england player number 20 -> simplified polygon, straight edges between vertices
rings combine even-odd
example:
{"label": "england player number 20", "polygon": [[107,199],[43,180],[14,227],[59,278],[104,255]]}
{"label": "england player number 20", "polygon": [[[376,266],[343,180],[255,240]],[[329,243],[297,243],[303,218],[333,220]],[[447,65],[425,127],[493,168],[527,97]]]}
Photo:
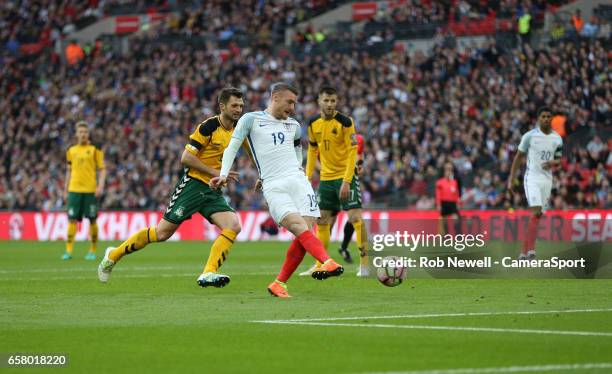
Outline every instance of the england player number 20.
{"label": "england player number 20", "polygon": [[541,151],[540,153],[542,162],[543,161],[547,161],[551,159],[552,157],[552,152],[548,151]]}

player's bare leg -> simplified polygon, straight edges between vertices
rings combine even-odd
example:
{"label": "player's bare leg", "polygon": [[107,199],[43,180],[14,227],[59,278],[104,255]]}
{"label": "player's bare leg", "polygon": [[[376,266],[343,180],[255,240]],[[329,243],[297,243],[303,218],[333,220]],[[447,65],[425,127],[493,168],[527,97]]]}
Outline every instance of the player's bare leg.
{"label": "player's bare leg", "polygon": [[539,221],[543,213],[541,206],[530,207],[531,214],[530,219],[528,225],[527,233],[524,241],[523,246],[519,259],[535,259],[536,255],[535,246],[535,241],[536,243]]}
{"label": "player's bare leg", "polygon": [[[329,243],[331,232],[331,228],[335,218],[332,211],[328,210],[320,210],[321,217],[317,221],[317,232],[316,236],[321,242],[326,250],[328,250]],[[311,276],[313,272],[320,268],[323,262],[317,261],[309,269],[299,274],[301,276]],[[314,220],[316,218],[308,217]],[[310,227],[312,230],[312,223]]]}
{"label": "player's bare leg", "polygon": [[229,251],[241,229],[237,216],[234,212],[226,211],[212,214],[211,218],[213,222],[221,231],[219,235],[213,244],[206,264],[202,274],[198,277],[197,282],[201,287],[206,287],[210,286],[217,287],[223,287],[230,282],[230,277],[226,275],[217,273],[218,270],[227,259],[229,255]]}
{"label": "player's bare leg", "polygon": [[361,277],[365,277],[369,276],[367,249],[368,240],[367,237],[367,230],[363,224],[362,213],[362,209],[358,208],[348,210],[349,221],[353,225],[356,235],[356,241],[358,248],[360,256],[360,264],[357,276]]}
{"label": "player's bare leg", "polygon": [[139,250],[151,243],[158,242],[162,242],[168,240],[174,233],[178,229],[179,225],[168,221],[162,218],[155,228],[151,227],[143,229],[133,235],[116,248],[110,247],[107,248],[103,259],[98,267],[98,277],[101,282],[106,283],[109,279],[111,271],[116,264],[123,256]]}

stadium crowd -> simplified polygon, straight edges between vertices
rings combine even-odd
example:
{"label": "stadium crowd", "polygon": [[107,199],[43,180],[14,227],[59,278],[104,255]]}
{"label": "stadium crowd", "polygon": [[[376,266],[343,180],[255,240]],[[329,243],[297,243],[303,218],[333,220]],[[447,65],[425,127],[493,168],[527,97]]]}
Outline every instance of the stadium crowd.
{"label": "stadium crowd", "polygon": [[[199,122],[215,113],[215,94],[221,87],[232,84],[245,90],[247,111],[265,107],[270,83],[281,80],[292,82],[302,91],[296,116],[303,124],[318,111],[315,103],[317,88],[326,82],[337,87],[341,95],[340,110],[351,115],[366,141],[364,172],[361,176],[365,206],[434,208],[433,189],[445,161],[452,161],[463,186],[463,207],[478,209],[510,207],[504,187],[510,164],[521,134],[533,126],[537,108],[546,104],[559,113],[566,147],[562,167],[556,174],[553,203],[556,208],[587,207],[612,207],[612,144],[595,135],[610,129],[610,78],[608,50],[600,40],[563,41],[534,50],[528,46],[504,51],[493,40],[461,51],[440,45],[429,54],[417,53],[409,57],[400,50],[377,58],[359,52],[294,58],[289,53],[273,54],[267,49],[237,49],[224,56],[211,46],[201,49],[186,49],[167,44],[152,45],[132,39],[130,53],[122,57],[103,47],[88,49],[81,63],[69,66],[49,49],[36,56],[17,58],[5,52],[1,57],[0,102],[0,209],[59,210],[65,205],[62,199],[66,163],[65,150],[74,140],[74,123],[83,118],[92,125],[91,139],[105,151],[108,174],[106,191],[101,202],[101,209],[163,209],[180,172],[179,158],[188,136]],[[241,172],[241,183],[229,186],[228,195],[237,209],[264,209],[262,194],[251,189],[258,175],[244,155],[235,168]],[[514,205],[524,204],[522,194],[516,194]]]}
{"label": "stadium crowd", "polygon": [[75,22],[81,18],[91,16],[99,18],[101,13],[94,1],[62,0],[46,0],[38,1],[13,0],[0,2],[0,43],[14,54],[22,44],[38,43],[49,44],[63,37],[75,29]]}
{"label": "stadium crowd", "polygon": [[212,32],[219,38],[231,39],[236,34],[252,35],[259,34],[263,38],[282,34],[285,28],[337,5],[342,1],[334,0],[259,1],[255,0],[232,1],[216,0],[209,1],[183,0],[43,0],[38,1],[26,0],[10,0],[0,2],[0,43],[15,55],[23,45],[38,43],[47,46],[70,35],[75,30],[107,15],[130,14],[140,14],[150,12],[173,12],[168,23],[168,30],[187,36],[202,36]]}
{"label": "stadium crowd", "polygon": [[568,2],[567,0],[546,1],[542,0],[524,1],[511,0],[497,1],[465,0],[435,1],[408,0],[406,1],[391,2],[388,6],[380,8],[376,15],[370,21],[370,22],[395,24],[400,23],[405,24],[420,25],[432,23],[457,22],[469,19],[474,20],[488,17],[509,18],[517,18],[524,13],[539,14],[547,10],[553,10]]}
{"label": "stadium crowd", "polygon": [[176,15],[171,17],[166,25],[167,31],[189,37],[204,36],[214,34],[220,41],[229,40],[239,35],[255,35],[262,40],[283,39],[285,28],[303,21],[308,17],[321,12],[342,1],[320,0],[273,1],[264,1],[248,0],[239,2],[223,1],[210,1],[202,2],[202,6],[186,8]]}

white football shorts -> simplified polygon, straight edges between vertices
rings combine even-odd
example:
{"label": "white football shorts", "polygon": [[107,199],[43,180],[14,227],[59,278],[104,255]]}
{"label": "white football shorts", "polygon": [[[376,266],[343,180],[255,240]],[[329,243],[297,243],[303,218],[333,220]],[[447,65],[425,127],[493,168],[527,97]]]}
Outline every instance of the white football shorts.
{"label": "white football shorts", "polygon": [[552,185],[552,181],[531,179],[526,179],[524,185],[525,192],[527,200],[529,207],[542,206],[543,211],[547,209],[549,205],[549,200],[551,195]]}
{"label": "white football shorts", "polygon": [[320,212],[314,191],[306,176],[302,175],[294,175],[283,178],[263,181],[263,191],[264,197],[268,205],[270,215],[279,224],[289,213],[298,213],[302,216],[308,216],[318,218],[320,217]]}

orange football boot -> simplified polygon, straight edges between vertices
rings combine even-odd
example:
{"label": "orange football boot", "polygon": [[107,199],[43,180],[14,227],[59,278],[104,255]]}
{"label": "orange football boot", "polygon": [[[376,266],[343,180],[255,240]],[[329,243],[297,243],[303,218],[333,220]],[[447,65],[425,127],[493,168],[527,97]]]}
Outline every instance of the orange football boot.
{"label": "orange football boot", "polygon": [[287,287],[285,283],[275,280],[267,287],[268,291],[272,296],[282,298],[288,298],[292,297],[288,294],[287,289]]}
{"label": "orange football boot", "polygon": [[312,272],[312,278],[319,280],[323,280],[333,276],[340,276],[344,272],[344,268],[340,265],[330,258],[319,268]]}

